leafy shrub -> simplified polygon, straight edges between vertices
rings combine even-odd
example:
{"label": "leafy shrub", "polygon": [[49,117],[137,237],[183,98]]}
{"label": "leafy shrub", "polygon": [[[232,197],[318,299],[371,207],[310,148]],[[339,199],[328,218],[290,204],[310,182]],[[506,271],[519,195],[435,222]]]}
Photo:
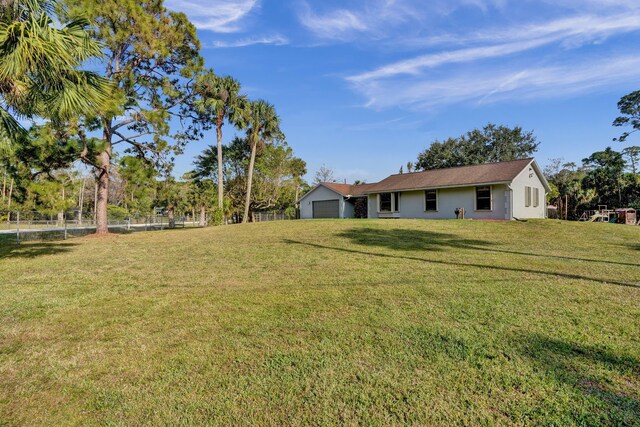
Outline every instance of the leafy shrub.
{"label": "leafy shrub", "polygon": [[129,217],[129,213],[126,209],[119,206],[111,205],[107,206],[107,211],[108,219],[117,220],[124,220]]}

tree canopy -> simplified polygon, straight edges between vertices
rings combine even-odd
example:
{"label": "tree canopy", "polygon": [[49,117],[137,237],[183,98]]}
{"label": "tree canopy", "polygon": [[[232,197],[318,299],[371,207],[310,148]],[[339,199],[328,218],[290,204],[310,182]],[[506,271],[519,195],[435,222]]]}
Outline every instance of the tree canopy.
{"label": "tree canopy", "polygon": [[614,139],[623,142],[632,134],[640,130],[640,90],[626,95],[621,98],[617,105],[621,115],[614,120],[613,126],[620,127],[630,126],[631,129],[622,133],[619,137]]}
{"label": "tree canopy", "polygon": [[449,138],[444,141],[435,141],[425,150],[419,154],[415,165],[415,169],[427,170],[512,160],[530,157],[536,151],[539,144],[532,131],[526,132],[520,127],[510,128],[502,125],[498,126],[490,123],[480,129],[475,129],[455,138]]}
{"label": "tree canopy", "polygon": [[555,188],[557,192],[549,202],[554,203],[563,203],[568,202],[568,219],[577,219],[583,211],[597,208],[598,205],[606,205],[610,208],[632,207],[640,210],[640,175],[634,172],[625,172],[627,163],[621,153],[608,147],[604,150],[595,152],[588,157],[584,158],[581,165],[570,162],[564,162],[560,159],[552,159],[544,172],[548,180]]}
{"label": "tree canopy", "polygon": [[[125,151],[153,158],[159,166],[166,168],[171,166],[170,153],[180,153],[183,143],[199,136],[196,127],[190,126],[177,128],[171,125],[174,118],[186,120],[192,110],[188,99],[192,96],[192,84],[202,67],[203,61],[199,54],[200,45],[193,25],[184,14],[168,11],[159,0],[67,0],[68,6],[67,14],[71,17],[86,16],[94,23],[93,38],[103,43],[106,58],[103,73],[112,83],[111,104],[100,113],[99,117],[87,123],[79,133],[84,144],[81,159],[94,168],[99,183],[97,209],[97,233],[107,233],[107,207],[109,195],[109,178],[114,146],[122,144],[128,147]],[[83,139],[84,129],[103,132],[99,140]]]}

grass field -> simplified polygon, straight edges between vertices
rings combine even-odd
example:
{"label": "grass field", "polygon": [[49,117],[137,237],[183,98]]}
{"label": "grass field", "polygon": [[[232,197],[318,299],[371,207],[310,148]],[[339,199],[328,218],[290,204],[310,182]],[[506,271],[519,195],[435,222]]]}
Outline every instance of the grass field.
{"label": "grass field", "polygon": [[0,425],[229,425],[386,424],[475,425],[638,425],[640,418],[640,227],[546,221],[510,222],[382,220],[294,221],[134,234],[102,239],[79,238],[64,242],[27,243],[19,247],[0,242]]}

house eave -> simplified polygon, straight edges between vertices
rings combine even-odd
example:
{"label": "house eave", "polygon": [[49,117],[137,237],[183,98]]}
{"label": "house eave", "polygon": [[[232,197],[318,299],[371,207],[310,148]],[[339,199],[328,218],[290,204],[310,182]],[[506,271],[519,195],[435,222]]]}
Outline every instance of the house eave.
{"label": "house eave", "polygon": [[410,188],[386,189],[385,190],[369,191],[364,192],[363,195],[375,194],[389,192],[398,192],[417,191],[439,189],[464,188],[479,186],[492,185],[496,185],[509,184],[513,181],[511,180],[507,181],[497,181],[474,183],[468,183],[451,185],[441,186],[425,186]]}
{"label": "house eave", "polygon": [[310,190],[300,197],[297,201],[299,203],[318,188],[322,186],[323,187],[333,192],[342,197],[349,197],[351,196],[345,195],[330,187],[321,183],[319,183]]}

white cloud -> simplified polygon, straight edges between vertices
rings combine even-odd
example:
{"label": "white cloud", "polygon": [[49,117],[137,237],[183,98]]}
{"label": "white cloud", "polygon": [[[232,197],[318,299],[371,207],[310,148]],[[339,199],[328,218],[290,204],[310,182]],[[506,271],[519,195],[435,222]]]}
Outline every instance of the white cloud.
{"label": "white cloud", "polygon": [[287,45],[290,41],[285,37],[276,33],[276,35],[265,36],[261,37],[253,37],[245,38],[233,41],[215,41],[211,43],[208,47],[215,48],[232,48],[245,47],[255,45],[271,45],[280,46]]}
{"label": "white cloud", "polygon": [[430,79],[413,77],[382,81],[374,80],[357,83],[355,88],[369,99],[368,105],[375,108],[387,108],[400,106],[408,108],[421,109],[464,102],[478,104],[489,103],[507,99],[534,99],[572,95],[628,82],[637,82],[640,77],[640,56],[626,56],[596,57],[585,59],[579,62],[568,62],[552,66],[524,67],[505,69],[467,69],[450,76]]}
{"label": "white cloud", "polygon": [[518,40],[528,40],[536,38],[553,36],[556,40],[565,39],[570,43],[578,45],[587,41],[605,38],[615,34],[633,31],[640,29],[640,12],[631,12],[622,14],[608,15],[598,15],[586,14],[552,20],[547,22],[523,24],[511,27],[478,31],[465,34],[442,34],[422,38],[406,39],[405,43],[413,47],[421,47],[451,45],[464,45],[482,43],[497,43]]}
{"label": "white cloud", "polygon": [[365,35],[369,41],[384,37],[387,33],[399,25],[415,19],[420,13],[420,9],[409,0],[368,0],[364,5],[357,9],[338,8],[321,13],[311,9],[308,3],[303,2],[298,14],[299,22],[319,38],[332,40],[347,41],[353,40]]}
{"label": "white cloud", "polygon": [[[423,38],[422,47],[444,46],[444,50],[417,55],[345,77],[355,90],[367,98],[369,106],[376,108],[403,106],[413,108],[429,108],[436,105],[464,102],[485,103],[508,99],[560,96],[637,80],[640,76],[640,57],[629,55],[629,44],[606,49],[613,41],[601,48],[582,48],[587,44],[596,45],[606,43],[609,38],[640,31],[640,8],[631,6],[622,14],[618,8],[614,14],[587,14],[553,19],[545,22],[525,22],[505,28],[493,27],[466,33],[449,33]],[[414,40],[413,49],[421,44]]]}
{"label": "white cloud", "polygon": [[400,61],[380,67],[374,70],[349,77],[348,80],[355,82],[391,77],[403,74],[417,74],[426,68],[432,68],[452,63],[472,62],[484,59],[500,57],[522,52],[553,43],[561,43],[566,47],[577,47],[591,41],[602,40],[614,35],[640,30],[640,15],[617,16],[606,17],[582,16],[552,21],[544,24],[527,25],[504,30],[488,31],[467,36],[458,36],[448,38],[450,43],[456,42],[462,44],[475,44],[481,42],[495,43],[501,41],[507,41],[506,43],[494,44],[422,55],[406,60]]}
{"label": "white cloud", "polygon": [[259,6],[258,0],[167,0],[166,5],[167,9],[183,12],[189,16],[189,18],[198,29],[208,30],[220,33],[232,33],[242,31],[241,21],[253,10]]}
{"label": "white cloud", "polygon": [[323,38],[336,39],[341,38],[352,32],[367,31],[367,25],[353,12],[343,9],[335,10],[328,14],[322,15],[318,15],[313,12],[307,6],[300,16],[301,23],[317,35]]}

